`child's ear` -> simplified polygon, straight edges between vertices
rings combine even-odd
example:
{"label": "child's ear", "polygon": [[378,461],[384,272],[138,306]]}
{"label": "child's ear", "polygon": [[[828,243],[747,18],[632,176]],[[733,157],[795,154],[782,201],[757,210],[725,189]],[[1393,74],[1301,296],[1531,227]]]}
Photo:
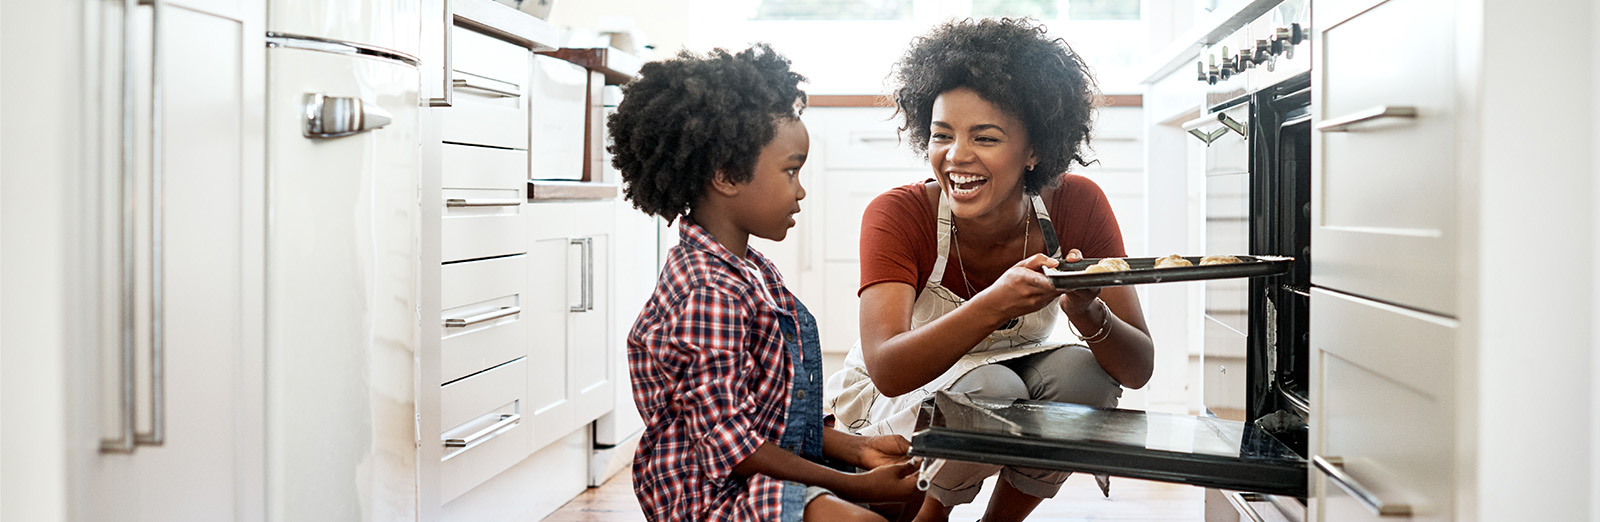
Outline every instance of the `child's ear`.
{"label": "child's ear", "polygon": [[725,197],[732,197],[737,196],[741,188],[741,184],[731,181],[724,171],[719,170],[715,172],[710,183],[711,190]]}

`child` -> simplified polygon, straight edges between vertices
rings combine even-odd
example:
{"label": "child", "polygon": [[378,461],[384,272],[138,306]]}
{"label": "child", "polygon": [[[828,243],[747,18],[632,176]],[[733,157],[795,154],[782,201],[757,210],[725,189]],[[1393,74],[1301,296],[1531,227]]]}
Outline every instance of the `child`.
{"label": "child", "polygon": [[[735,54],[719,49],[703,57],[684,52],[674,59],[646,64],[609,121],[614,165],[622,172],[625,196],[640,210],[678,223],[680,242],[670,253],[653,294],[628,337],[630,374],[636,403],[647,424],[633,466],[636,494],[648,520],[700,521],[885,520],[882,516],[851,502],[920,502],[914,465],[905,456],[910,444],[901,436],[861,437],[822,427],[820,349],[813,318],[785,286],[773,263],[746,245],[751,234],[779,242],[786,236],[805,193],[797,177],[809,151],[809,135],[799,116],[806,99],[786,59],[764,44]],[[816,463],[827,456],[871,471],[848,474]]]}

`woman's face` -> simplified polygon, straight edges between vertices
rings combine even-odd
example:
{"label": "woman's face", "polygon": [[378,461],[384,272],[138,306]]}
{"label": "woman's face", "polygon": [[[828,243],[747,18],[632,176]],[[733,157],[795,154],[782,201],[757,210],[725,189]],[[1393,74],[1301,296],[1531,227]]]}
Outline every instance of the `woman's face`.
{"label": "woman's face", "polygon": [[958,88],[939,95],[934,102],[931,113],[929,149],[930,162],[941,188],[951,201],[952,211],[962,218],[973,218],[1007,208],[1022,196],[1024,170],[1036,162],[1024,124],[1012,115],[1000,109],[968,88]]}

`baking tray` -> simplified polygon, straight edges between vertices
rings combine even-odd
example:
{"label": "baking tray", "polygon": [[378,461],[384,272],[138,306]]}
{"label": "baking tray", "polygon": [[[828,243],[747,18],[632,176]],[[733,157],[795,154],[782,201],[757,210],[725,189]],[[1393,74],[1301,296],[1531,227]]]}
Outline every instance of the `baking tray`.
{"label": "baking tray", "polygon": [[1097,263],[1102,258],[1089,258],[1082,261],[1069,263],[1063,262],[1054,269],[1046,268],[1045,272],[1057,289],[1068,290],[1083,288],[1234,278],[1269,276],[1287,273],[1292,268],[1294,257],[1235,255],[1241,263],[1198,266],[1204,256],[1185,256],[1195,266],[1154,269],[1157,257],[1137,257],[1123,258],[1130,266],[1131,270],[1115,272],[1084,273],[1083,270]]}

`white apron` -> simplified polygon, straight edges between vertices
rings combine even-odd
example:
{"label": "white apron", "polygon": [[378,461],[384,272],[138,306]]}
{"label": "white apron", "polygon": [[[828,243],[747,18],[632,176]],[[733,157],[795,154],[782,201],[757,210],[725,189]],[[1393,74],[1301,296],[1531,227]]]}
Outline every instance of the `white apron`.
{"label": "white apron", "polygon": [[[831,407],[839,425],[852,432],[865,435],[899,434],[908,438],[912,435],[919,404],[933,393],[946,388],[973,369],[988,364],[1051,350],[1070,344],[1050,340],[1060,309],[1053,302],[995,331],[973,348],[944,373],[918,389],[897,397],[886,397],[879,394],[866,372],[862,350],[859,340],[846,356],[843,369],[828,378],[823,402]],[[965,301],[941,284],[950,252],[953,224],[947,199],[941,190],[938,209],[937,236],[937,258],[927,282],[914,302],[912,328],[919,328],[960,306]],[[1031,206],[1044,236],[1046,252],[1059,259],[1063,253],[1041,196],[1032,195]]]}

